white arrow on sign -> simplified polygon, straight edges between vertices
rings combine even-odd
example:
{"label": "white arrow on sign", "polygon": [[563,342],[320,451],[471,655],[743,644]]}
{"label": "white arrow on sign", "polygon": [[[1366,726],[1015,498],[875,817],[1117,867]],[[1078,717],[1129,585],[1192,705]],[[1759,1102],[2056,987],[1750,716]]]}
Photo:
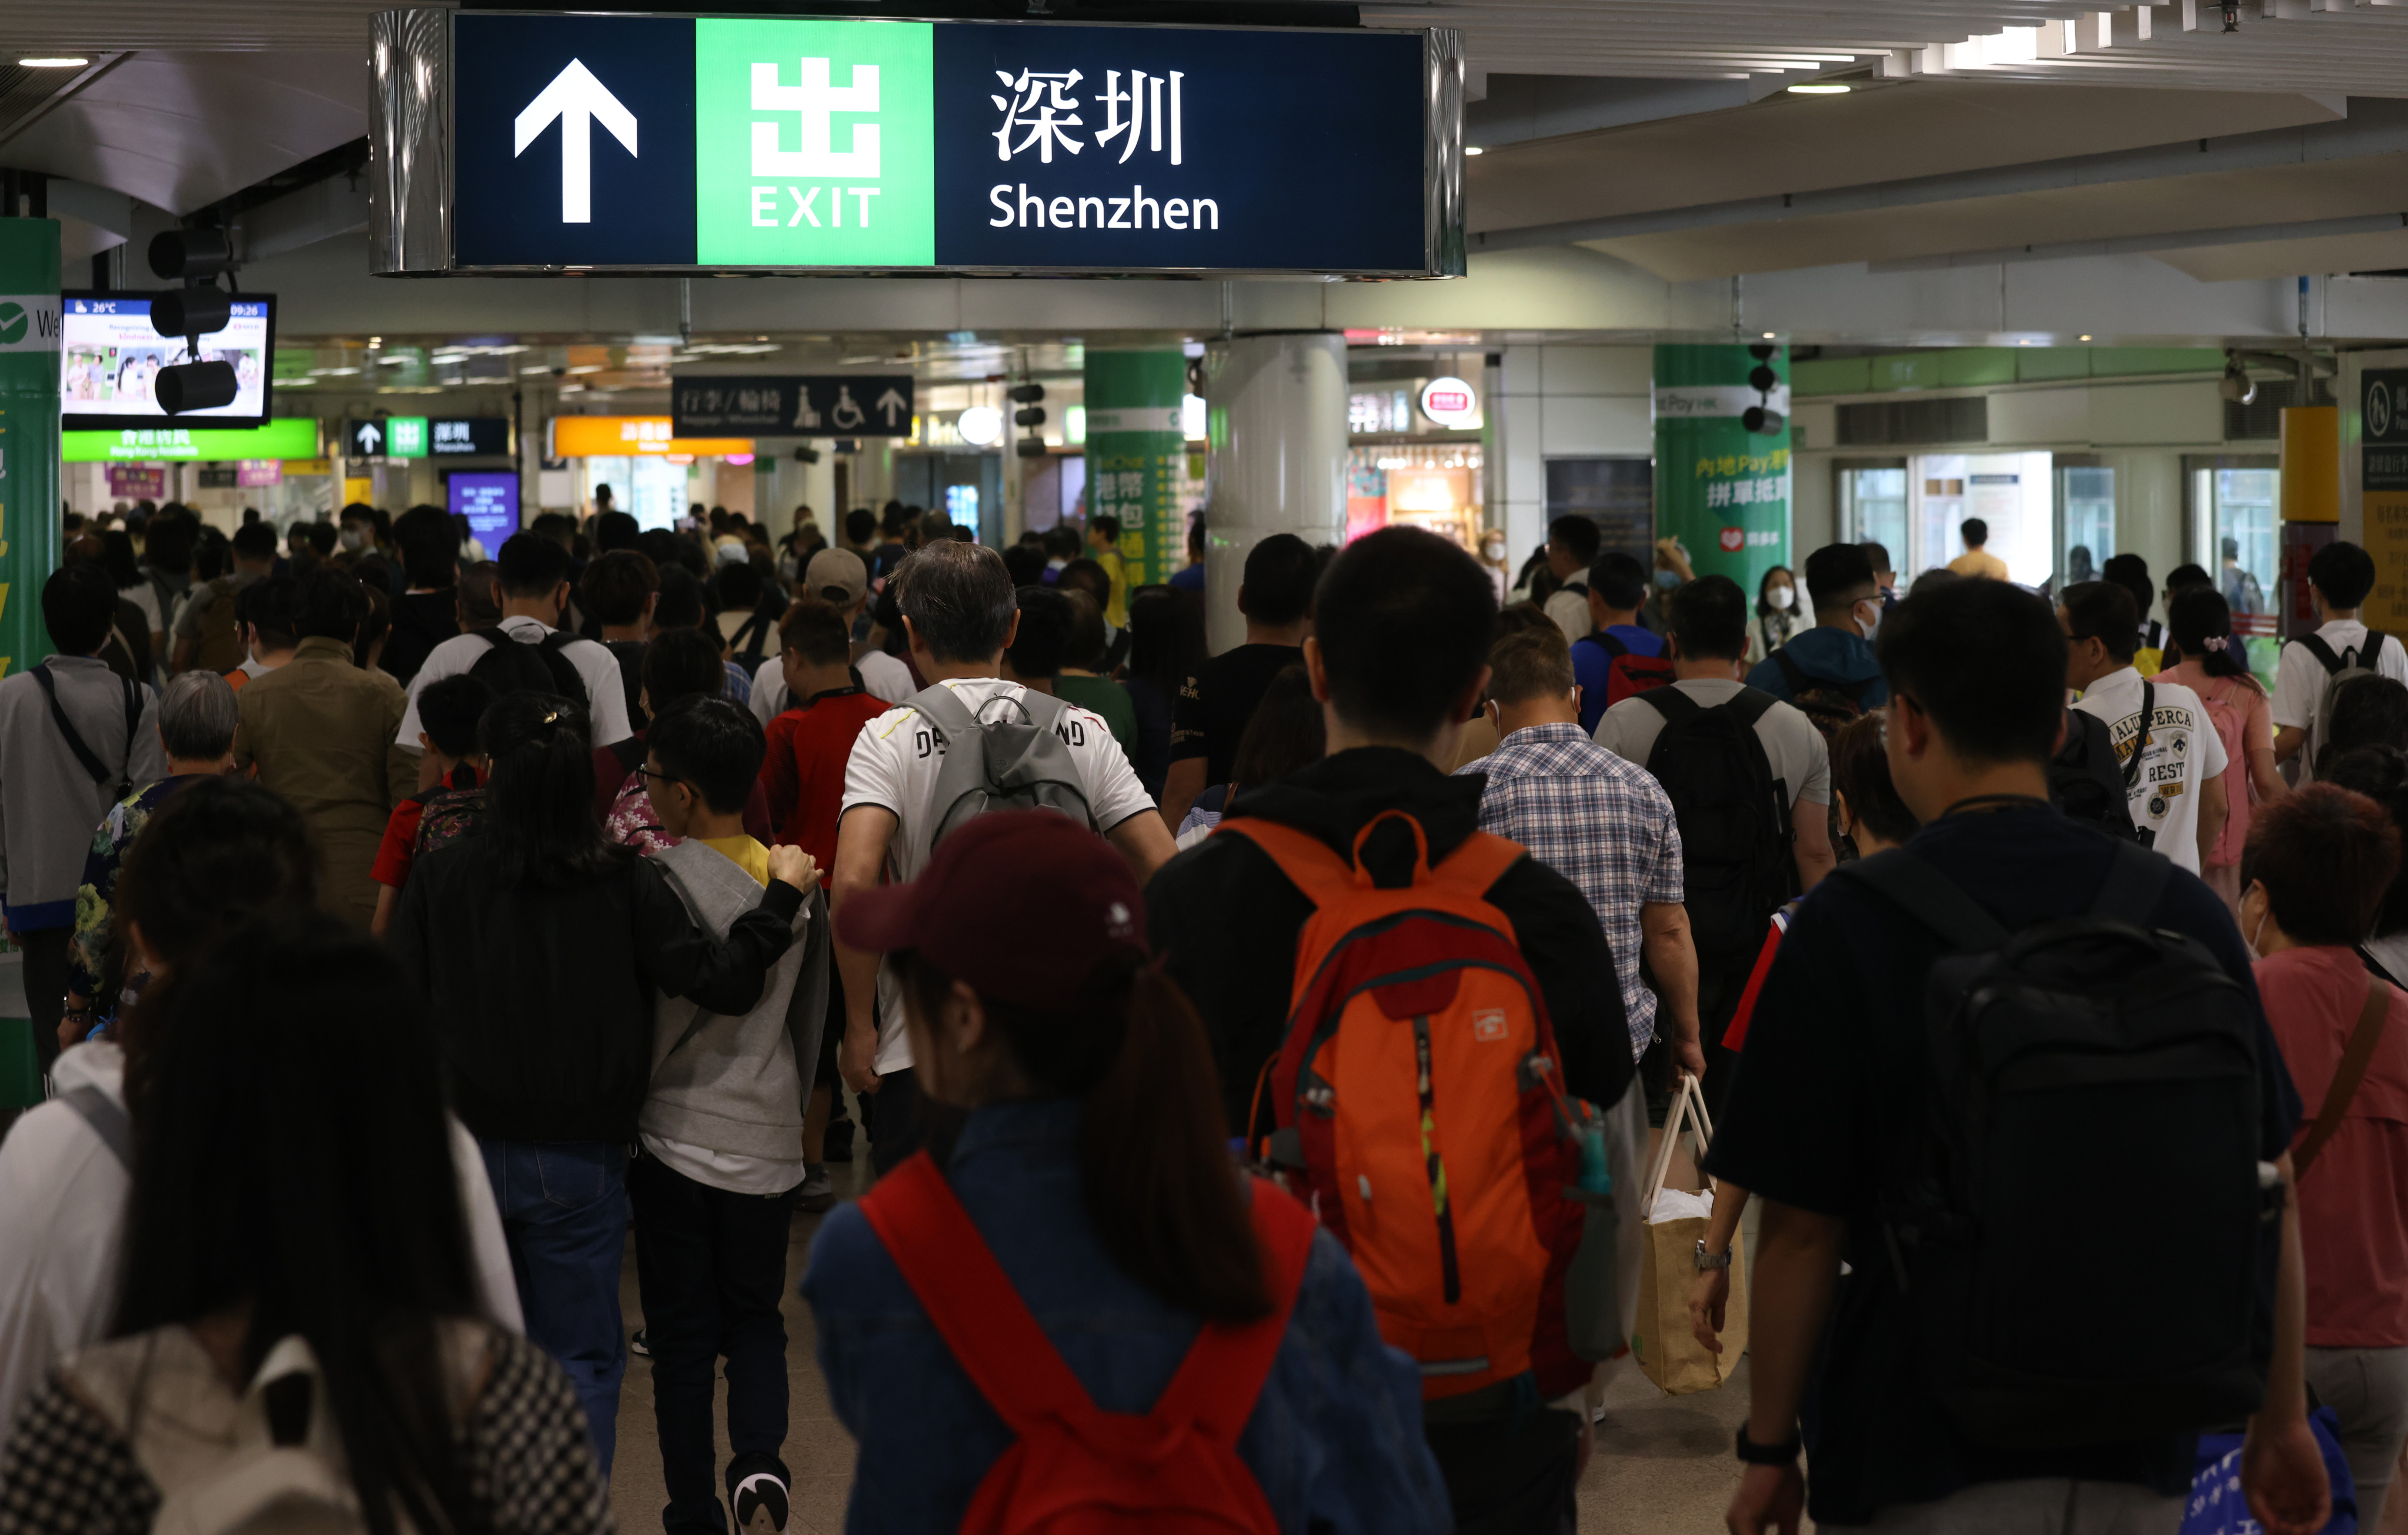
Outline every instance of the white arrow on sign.
{"label": "white arrow on sign", "polygon": [[364,456],[373,456],[380,443],[381,430],[372,423],[363,423],[356,428],[355,437]]}
{"label": "white arrow on sign", "polygon": [[881,411],[885,415],[887,424],[890,428],[896,425],[898,413],[908,409],[907,401],[891,386],[877,399],[872,408]]}
{"label": "white arrow on sign", "polygon": [[562,222],[590,223],[590,140],[592,123],[597,119],[632,156],[638,153],[638,120],[579,60],[572,60],[515,119],[515,157],[524,151],[556,118],[561,122]]}

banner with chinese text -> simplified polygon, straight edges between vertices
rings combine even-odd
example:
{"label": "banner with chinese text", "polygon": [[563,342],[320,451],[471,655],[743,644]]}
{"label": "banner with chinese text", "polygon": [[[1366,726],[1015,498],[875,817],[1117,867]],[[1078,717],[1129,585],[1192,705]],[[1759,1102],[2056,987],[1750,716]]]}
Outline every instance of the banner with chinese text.
{"label": "banner with chinese text", "polygon": [[[1109,514],[1121,523],[1120,551],[1126,562],[1129,587],[1164,582],[1183,559],[1185,547],[1182,493],[1187,465],[1182,410],[1186,385],[1186,358],[1180,350],[1115,351],[1088,348],[1083,361],[1089,519]],[[1114,593],[1115,607],[1125,606],[1125,593]]]}
{"label": "banner with chinese text", "polygon": [[[1758,583],[1767,570],[1789,564],[1791,477],[1786,349],[1733,345],[1659,345],[1655,348],[1656,537],[1679,538],[1697,575],[1722,574],[1738,582],[1753,606]],[[1764,425],[1779,420],[1775,430],[1749,431],[1747,411],[1765,412]],[[1750,380],[1759,367],[1770,370],[1774,382],[1766,389]]]}
{"label": "banner with chinese text", "polygon": [[60,548],[61,224],[50,219],[0,218],[0,677],[36,663],[52,652],[38,601],[41,587],[58,562]]}

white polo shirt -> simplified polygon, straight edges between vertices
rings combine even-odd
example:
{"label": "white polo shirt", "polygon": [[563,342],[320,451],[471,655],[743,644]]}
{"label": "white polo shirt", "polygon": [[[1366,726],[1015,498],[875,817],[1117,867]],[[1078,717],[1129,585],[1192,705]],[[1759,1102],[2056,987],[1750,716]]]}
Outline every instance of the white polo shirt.
{"label": "white polo shirt", "polygon": [[[885,869],[887,882],[905,882],[920,877],[930,859],[918,820],[925,817],[947,746],[945,737],[919,710],[907,703],[869,721],[856,737],[849,762],[840,816],[860,806],[879,806],[895,813],[900,823],[889,843]],[[1096,828],[1106,833],[1138,814],[1154,813],[1156,809],[1104,721],[1088,710],[1068,707],[1057,729],[1069,753]],[[913,1064],[904,1025],[899,990],[883,968],[879,980],[880,1040],[873,1068],[881,1073],[908,1069]],[[976,717],[986,718],[1000,699],[1016,701],[1027,693],[1024,686],[994,678],[943,682]]]}
{"label": "white polo shirt", "polygon": [[[2276,681],[2270,702],[2271,722],[2277,728],[2291,727],[2313,733],[2314,722],[2331,675],[2305,645],[2294,639],[2282,647]],[[2363,649],[2369,627],[2359,620],[2333,620],[2315,631],[2338,657]],[[2379,654],[2373,658],[2372,669],[2382,676],[2408,683],[2408,648],[2398,636],[2387,636]],[[2314,765],[2303,749],[2297,759],[2297,780],[2301,785],[2314,780]]]}
{"label": "white polo shirt", "polygon": [[[633,735],[628,716],[619,660],[599,642],[575,638],[562,647],[560,652],[585,683],[593,747],[609,746]],[[482,637],[470,632],[444,640],[430,653],[408,685],[408,706],[396,739],[397,743],[414,752],[423,751],[418,738],[423,730],[417,702],[423,690],[434,681],[468,672],[491,648]],[[533,618],[522,615],[505,618],[497,627],[521,643],[539,644],[555,630]]]}
{"label": "white polo shirt", "polygon": [[2134,826],[2155,833],[2154,848],[2194,875],[2200,872],[2198,839],[2200,793],[2206,782],[2225,772],[2229,760],[2218,733],[2195,692],[2159,678],[2147,681],[2154,690],[2154,711],[2144,733],[2141,717],[2144,682],[2135,667],[2128,667],[2095,681],[2074,707],[2106,721],[2120,769],[2139,749],[2142,765],[2127,797]]}

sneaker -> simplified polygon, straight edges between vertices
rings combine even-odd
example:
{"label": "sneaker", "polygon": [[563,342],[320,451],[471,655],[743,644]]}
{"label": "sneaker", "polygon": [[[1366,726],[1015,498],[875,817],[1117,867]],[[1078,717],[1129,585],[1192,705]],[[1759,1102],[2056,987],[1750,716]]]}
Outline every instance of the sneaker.
{"label": "sneaker", "polygon": [[638,1327],[632,1335],[629,1346],[632,1353],[639,1357],[652,1358],[652,1354],[646,1329]]}
{"label": "sneaker", "polygon": [[748,1461],[731,1465],[727,1472],[735,1528],[738,1535],[778,1535],[786,1528],[790,1493],[783,1470],[769,1460],[767,1467],[738,1477],[745,1464],[761,1465],[767,1457],[748,1457]]}
{"label": "sneaker", "polygon": [[825,1165],[814,1165],[806,1168],[806,1179],[796,1193],[796,1207],[807,1213],[820,1214],[831,1210],[838,1201]]}

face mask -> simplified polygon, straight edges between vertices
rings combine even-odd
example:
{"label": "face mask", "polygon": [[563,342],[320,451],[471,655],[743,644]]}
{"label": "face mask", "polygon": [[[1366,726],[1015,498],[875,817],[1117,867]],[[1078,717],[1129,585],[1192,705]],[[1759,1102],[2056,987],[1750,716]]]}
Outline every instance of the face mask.
{"label": "face mask", "polygon": [[1776,610],[1788,611],[1794,604],[1794,589],[1787,586],[1776,586],[1769,589],[1767,593],[1767,599],[1770,607]]}
{"label": "face mask", "polygon": [[1867,598],[1856,605],[1859,613],[1868,604],[1872,607],[1873,616],[1870,624],[1859,617],[1856,621],[1861,635],[1869,642],[1874,639],[1882,622],[1883,609],[1877,599]]}
{"label": "face mask", "polygon": [[2253,955],[2263,956],[2258,954],[2258,940],[2263,931],[2267,918],[2271,911],[2271,905],[2261,910],[2259,919],[2246,940]]}
{"label": "face mask", "polygon": [[1484,552],[1487,558],[1492,561],[1502,561],[1506,552],[1506,545],[1500,541],[1488,543],[1484,547]]}
{"label": "face mask", "polygon": [[1666,591],[1676,589],[1680,584],[1680,579],[1677,572],[1670,570],[1656,570],[1654,577],[1656,584]]}
{"label": "face mask", "polygon": [[349,552],[356,552],[365,547],[366,539],[362,533],[356,526],[343,528],[338,536],[342,547]]}

